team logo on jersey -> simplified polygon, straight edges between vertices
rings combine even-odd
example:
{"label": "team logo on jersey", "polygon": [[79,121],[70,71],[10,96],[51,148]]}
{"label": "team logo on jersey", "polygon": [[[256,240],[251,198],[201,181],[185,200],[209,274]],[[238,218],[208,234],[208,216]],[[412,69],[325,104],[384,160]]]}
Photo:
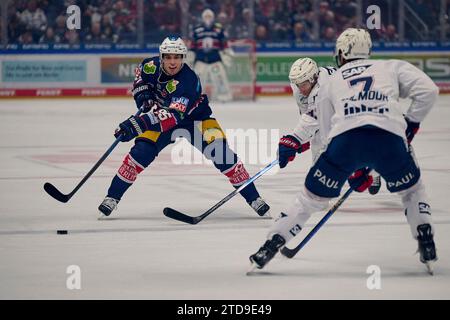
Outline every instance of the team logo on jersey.
{"label": "team logo on jersey", "polygon": [[354,76],[362,74],[364,71],[368,69],[371,65],[361,65],[363,66],[358,66],[352,67],[348,69],[342,71],[342,75],[344,80]]}
{"label": "team logo on jersey", "polygon": [[172,100],[170,105],[169,106],[170,109],[173,109],[183,113],[186,111],[188,103],[189,103],[189,99],[184,97],[172,97]]}
{"label": "team logo on jersey", "polygon": [[176,90],[177,86],[177,84],[180,82],[174,79],[171,80],[166,84],[166,89],[168,93],[172,93]]}
{"label": "team logo on jersey", "polygon": [[348,103],[345,103],[344,108],[344,115],[347,116],[363,113],[370,112],[370,113],[383,114],[389,112],[389,108],[385,106],[381,106],[371,107],[361,104],[360,106],[356,106]]}
{"label": "team logo on jersey", "polygon": [[149,62],[145,64],[144,63],[143,69],[144,73],[149,74],[155,74],[156,70],[157,67],[155,66],[153,61],[151,61]]}

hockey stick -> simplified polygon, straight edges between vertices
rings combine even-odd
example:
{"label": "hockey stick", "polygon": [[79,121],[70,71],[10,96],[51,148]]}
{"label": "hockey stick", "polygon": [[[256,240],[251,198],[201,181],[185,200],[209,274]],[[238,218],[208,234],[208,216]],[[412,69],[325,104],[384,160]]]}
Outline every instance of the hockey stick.
{"label": "hockey stick", "polygon": [[165,216],[180,221],[190,224],[197,224],[212,213],[242,190],[251,183],[253,182],[273,167],[279,163],[278,158],[271,163],[248,180],[242,185],[229,194],[224,198],[204,213],[198,216],[190,216],[168,207],[164,208],[163,212]]}
{"label": "hockey stick", "polygon": [[[342,204],[349,196],[353,192],[353,188],[349,188],[344,194],[332,207],[328,212],[317,224],[308,234],[302,241],[302,242],[295,247],[295,248],[290,249],[284,246],[281,250],[281,252],[285,257],[290,258],[294,257],[309,241],[317,232]],[[366,168],[366,174],[368,174],[372,171],[370,168]]]}
{"label": "hockey stick", "polygon": [[349,188],[345,193],[333,206],[328,212],[300,243],[296,247],[291,249],[284,247],[281,250],[281,252],[285,257],[290,258],[294,257],[309,241],[322,226],[334,213],[348,197],[352,193],[353,189]]}
{"label": "hockey stick", "polygon": [[[83,178],[73,190],[69,194],[64,194],[58,190],[55,186],[48,182],[44,183],[44,190],[51,196],[55,199],[61,202],[65,203],[69,201],[72,197],[81,187],[89,178],[104,161],[110,154],[118,144],[121,141],[119,136],[92,168]],[[141,108],[134,116],[138,116],[143,112]]]}

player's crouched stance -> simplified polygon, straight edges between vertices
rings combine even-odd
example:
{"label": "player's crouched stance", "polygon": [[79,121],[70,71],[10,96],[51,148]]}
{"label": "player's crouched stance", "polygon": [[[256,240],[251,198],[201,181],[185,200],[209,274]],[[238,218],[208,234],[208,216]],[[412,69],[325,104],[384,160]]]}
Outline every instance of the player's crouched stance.
{"label": "player's crouched stance", "polygon": [[[305,187],[299,194],[292,205],[276,219],[268,234],[267,241],[250,259],[254,266],[261,269],[270,261],[283,246],[299,233],[312,213],[326,209],[331,199],[339,196],[342,187],[347,179],[354,190],[362,192],[371,184],[371,178],[366,168],[373,168],[383,177],[390,192],[398,192],[402,200],[413,237],[417,239],[420,261],[427,264],[437,259],[434,241],[430,206],[427,201],[424,186],[420,177],[421,173],[409,144],[420,123],[425,117],[437,99],[438,89],[429,77],[421,71],[407,62],[396,60],[369,60],[372,45],[370,37],[366,30],[349,28],[337,38],[335,54],[339,68],[325,85],[320,88],[317,105],[320,133],[327,147],[309,171],[306,178]],[[398,103],[399,98],[412,98],[412,103],[407,112],[405,121]]]}
{"label": "player's crouched stance", "polygon": [[[177,37],[168,37],[162,43],[159,49],[160,56],[146,59],[137,67],[133,90],[133,94],[137,107],[143,109],[146,114],[139,116],[132,116],[120,124],[115,133],[124,142],[135,139],[135,143],[121,165],[108,190],[107,196],[99,207],[102,216],[109,216],[116,207],[125,192],[135,181],[139,173],[149,166],[162,150],[168,145],[174,142],[177,137],[187,138],[191,144],[202,152],[208,159],[213,161],[215,167],[228,178],[231,184],[237,188],[248,180],[250,176],[237,156],[229,147],[224,132],[215,118],[211,117],[212,112],[206,95],[201,94],[202,90],[201,83],[196,75],[185,62],[187,49],[181,38]],[[269,211],[269,207],[260,196],[252,182],[240,192],[250,206],[255,210],[258,215],[263,216]],[[196,141],[195,137],[200,137],[200,141]]]}

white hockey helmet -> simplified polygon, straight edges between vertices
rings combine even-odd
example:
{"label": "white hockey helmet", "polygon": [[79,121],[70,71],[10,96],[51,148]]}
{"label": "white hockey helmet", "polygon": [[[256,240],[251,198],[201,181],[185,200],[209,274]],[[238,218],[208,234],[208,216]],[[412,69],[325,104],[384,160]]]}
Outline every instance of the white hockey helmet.
{"label": "white hockey helmet", "polygon": [[363,29],[349,28],[342,32],[339,36],[336,41],[335,52],[335,58],[339,67],[340,65],[339,60],[339,55],[346,60],[361,59],[366,59],[370,57],[371,53],[372,43],[370,35],[367,30]]}
{"label": "white hockey helmet", "polygon": [[289,75],[290,82],[296,85],[300,84],[306,81],[310,81],[312,83],[315,81],[318,75],[319,71],[317,64],[315,61],[309,58],[300,58],[293,63],[290,70]]}
{"label": "white hockey helmet", "polygon": [[187,54],[187,47],[184,42],[180,37],[176,36],[169,36],[164,39],[159,48],[160,56],[161,61],[162,59],[162,55],[165,54],[181,54],[183,57],[183,63],[185,62]]}
{"label": "white hockey helmet", "polygon": [[202,20],[206,26],[211,26],[214,21],[215,17],[215,16],[214,12],[210,9],[205,9],[202,13]]}

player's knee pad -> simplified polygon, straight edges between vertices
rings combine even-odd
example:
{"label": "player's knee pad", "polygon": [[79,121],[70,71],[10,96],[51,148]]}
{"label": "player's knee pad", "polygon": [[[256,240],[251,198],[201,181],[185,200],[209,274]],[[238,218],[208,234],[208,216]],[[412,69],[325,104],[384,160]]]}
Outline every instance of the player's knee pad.
{"label": "player's knee pad", "polygon": [[234,187],[238,187],[244,183],[250,178],[249,174],[240,160],[228,169],[221,172],[226,176],[227,176],[230,182]]}
{"label": "player's knee pad", "polygon": [[405,214],[408,222],[411,228],[411,231],[414,238],[417,238],[418,234],[417,227],[422,224],[431,224],[431,208],[428,202],[424,186],[420,178],[417,183],[411,187],[403,191],[399,192],[405,209]]}
{"label": "player's knee pad", "polygon": [[391,192],[397,192],[401,191],[406,190],[415,185],[419,181],[421,173],[419,168],[412,157],[410,156],[408,160],[404,166],[400,169],[388,174],[383,173],[382,176],[385,179],[387,188]]}
{"label": "player's knee pad", "polygon": [[343,171],[336,166],[328,160],[325,154],[322,154],[311,169],[309,171],[306,178],[305,185],[308,190],[315,195],[321,197],[329,198],[333,198],[339,196],[342,187],[351,173]]}

